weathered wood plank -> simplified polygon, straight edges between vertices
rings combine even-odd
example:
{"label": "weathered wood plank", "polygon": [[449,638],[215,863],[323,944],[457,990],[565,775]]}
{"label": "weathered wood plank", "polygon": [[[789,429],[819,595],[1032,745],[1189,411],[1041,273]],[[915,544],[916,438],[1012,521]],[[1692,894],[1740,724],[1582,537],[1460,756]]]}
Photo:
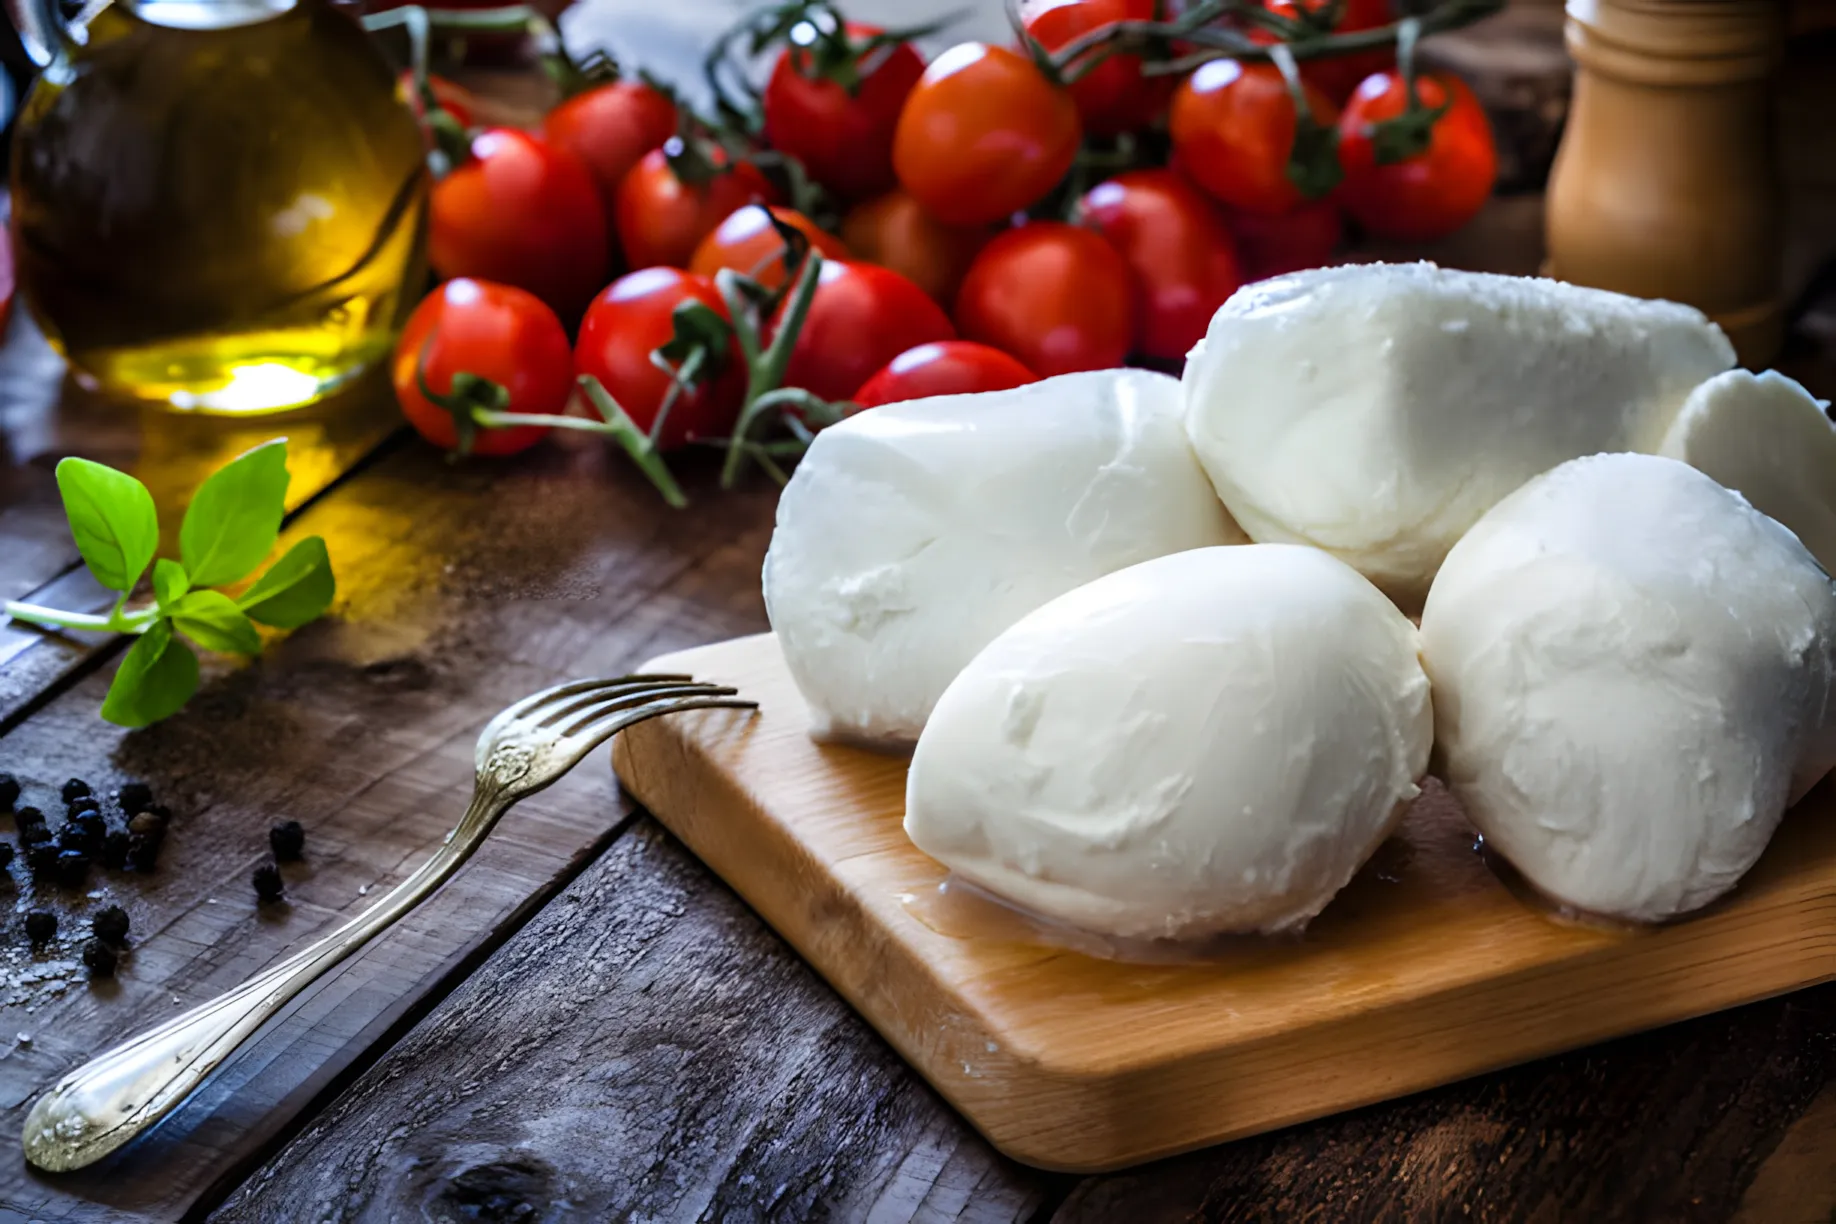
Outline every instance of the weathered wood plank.
{"label": "weathered wood plank", "polygon": [[[1836,987],[1826,986],[1440,1089],[1397,1102],[1083,1183],[1054,1217],[1054,1224],[1243,1220],[1338,1224],[1396,1220],[1704,1222],[1729,1220],[1770,1153],[1836,1072]],[[1828,1121],[1805,1139],[1791,1167],[1814,1175],[1786,1185],[1777,1177],[1766,1187],[1767,1222],[1792,1220],[1816,1202],[1828,1209],[1832,1153]]]}
{"label": "weathered wood plank", "polygon": [[[295,511],[346,473],[401,427],[386,379],[378,375],[310,411],[248,420],[190,416],[103,400],[65,379],[63,366],[22,309],[14,311],[5,344],[0,347],[0,599],[18,599],[85,613],[106,612],[113,599],[85,571],[64,522],[53,473],[57,460],[73,454],[129,470],[150,487],[162,519],[162,552],[175,556],[178,525],[193,490],[217,466],[258,443],[282,435],[289,439],[290,470],[289,509]],[[0,729],[9,725],[42,694],[77,671],[99,651],[119,648],[107,635],[50,633],[0,617]]]}
{"label": "weathered wood plank", "polygon": [[1827,1224],[1836,1217],[1836,1082],[1828,1082],[1783,1136],[1744,1191],[1732,1224]]}
{"label": "weathered wood plank", "polygon": [[[15,911],[50,902],[73,936],[95,907],[116,899],[133,915],[135,952],[115,984],[87,985],[65,940],[44,984],[17,981],[31,961],[14,917],[0,934],[0,1137],[16,1134],[30,1100],[68,1067],[174,1011],[237,983],[360,907],[417,864],[453,825],[470,791],[472,741],[490,714],[521,695],[566,676],[625,670],[668,647],[754,630],[764,621],[756,582],[772,497],[763,489],[728,497],[701,496],[692,513],[672,513],[614,456],[594,444],[544,447],[513,463],[450,467],[427,447],[404,448],[311,506],[287,534],[324,533],[342,578],[334,617],[299,630],[249,667],[210,666],[203,691],[180,716],[140,732],[122,733],[95,718],[107,676],[89,675],[0,739],[0,767],[20,775],[42,807],[65,776],[83,776],[107,791],[129,776],[146,779],[179,816],[158,872],[151,877],[95,875],[98,897],[38,888],[15,866]],[[157,1131],[94,1169],[52,1178],[0,1161],[0,1205],[43,1219],[176,1218],[213,1185],[234,1175],[431,989],[453,976],[598,851],[622,811],[604,769],[587,769],[518,808],[459,878],[418,913],[298,1003]],[[258,915],[247,877],[264,855],[267,825],[288,816],[308,828],[308,862],[287,872],[290,907]],[[706,494],[707,465],[689,479],[692,495]]]}
{"label": "weathered wood plank", "polygon": [[1057,1182],[1002,1160],[942,1103],[739,901],[660,828],[646,820],[546,908],[403,1042],[230,1199],[215,1221],[387,1221],[417,1211],[427,1220],[520,1219],[1015,1221],[1028,1219]]}

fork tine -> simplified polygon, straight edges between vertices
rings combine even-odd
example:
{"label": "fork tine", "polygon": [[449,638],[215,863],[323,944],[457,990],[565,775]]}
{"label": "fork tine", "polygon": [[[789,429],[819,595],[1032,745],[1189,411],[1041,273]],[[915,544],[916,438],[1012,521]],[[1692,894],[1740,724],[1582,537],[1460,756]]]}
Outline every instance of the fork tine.
{"label": "fork tine", "polygon": [[691,676],[683,674],[641,673],[617,677],[576,680],[556,685],[526,697],[504,710],[498,717],[505,721],[526,716],[541,706],[557,699],[584,692],[640,682],[680,682],[692,680]]}
{"label": "fork tine", "polygon": [[[564,737],[571,736],[579,728],[604,715],[635,707],[652,701],[685,697],[723,697],[735,695],[736,689],[709,684],[689,684],[648,689],[608,696],[601,700],[583,704],[567,712],[568,725],[556,733]],[[561,721],[561,715],[545,721],[544,726],[552,726]]]}
{"label": "fork tine", "polygon": [[717,686],[692,680],[680,683],[647,683],[640,685],[618,686],[568,698],[552,710],[538,710],[533,713],[542,717],[535,725],[540,729],[546,730],[574,717],[582,711],[602,704],[607,701],[633,703],[659,696],[712,691]]}
{"label": "fork tine", "polygon": [[725,708],[757,710],[757,702],[737,697],[730,689],[725,696],[667,697],[638,707],[602,711],[581,720],[568,728],[564,733],[569,738],[590,734],[599,742],[632,725],[665,714],[701,709]]}

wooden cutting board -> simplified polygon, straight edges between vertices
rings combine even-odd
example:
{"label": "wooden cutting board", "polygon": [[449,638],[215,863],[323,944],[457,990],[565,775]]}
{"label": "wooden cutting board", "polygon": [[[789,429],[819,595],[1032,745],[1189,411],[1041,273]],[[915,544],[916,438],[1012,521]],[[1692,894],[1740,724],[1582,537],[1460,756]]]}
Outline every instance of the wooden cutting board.
{"label": "wooden cutting board", "polygon": [[913,847],[901,831],[905,761],[808,738],[808,714],[772,637],[758,635],[662,657],[648,668],[731,684],[761,703],[758,712],[710,711],[656,720],[624,733],[614,745],[613,764],[624,785],[743,897],[999,1149],[1030,1165],[1077,1172],[1106,1171],[1427,1088],[1458,1078],[1803,987],[1836,975],[1836,805],[1826,784],[1789,816],[1765,856],[1733,896],[1701,916],[1654,931],[1616,932],[1557,924],[1514,895],[1485,864],[1456,802],[1432,783],[1396,835],[1299,941],[1247,940],[1187,963],[1127,963],[1054,946],[992,906],[944,889],[945,870]]}

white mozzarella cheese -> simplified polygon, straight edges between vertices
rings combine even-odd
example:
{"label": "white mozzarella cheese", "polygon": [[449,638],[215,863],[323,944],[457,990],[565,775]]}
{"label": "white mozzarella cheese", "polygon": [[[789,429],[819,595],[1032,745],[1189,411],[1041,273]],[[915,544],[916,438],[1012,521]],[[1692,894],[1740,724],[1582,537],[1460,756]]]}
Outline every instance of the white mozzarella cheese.
{"label": "white mozzarella cheese", "polygon": [[1692,911],[1731,889],[1763,851],[1786,807],[1836,762],[1832,692],[1836,602],[1829,579],[1790,532],[1705,475],[1669,458],[1615,453],[1566,462],[1499,503],[1451,550],[1426,601],[1421,630],[1423,660],[1434,687],[1437,747],[1448,782],[1490,845],[1551,899],[1584,912],[1648,923]]}
{"label": "white mozzarella cheese", "polygon": [[1691,389],[1735,363],[1723,333],[1696,310],[1551,281],[1445,270],[1426,263],[1321,268],[1246,286],[1221,307],[1185,369],[1187,427],[1195,448],[1223,500],[1252,539],[1316,545],[1352,564],[1406,608],[1417,608],[1446,552],[1485,511],[1530,478],[1572,457],[1615,450],[1654,451]]}
{"label": "white mozzarella cheese", "polygon": [[1828,406],[1791,379],[1770,371],[1758,375],[1733,369],[1705,382],[1692,392],[1657,453],[1682,460],[1746,497],[1755,507],[1792,530],[1829,573],[1836,573],[1836,427],[1825,412]]}
{"label": "white mozzarella cheese", "polygon": [[1182,428],[1179,382],[1144,370],[1110,370],[1062,376],[1012,390],[890,404],[859,414],[819,434],[782,496],[763,575],[766,606],[791,672],[813,712],[817,733],[882,744],[912,744],[946,685],[981,648],[1027,612],[1091,579],[1168,552],[1243,541],[1191,452]]}
{"label": "white mozzarella cheese", "polygon": [[1296,546],[1251,545],[1184,552],[1124,569],[1052,600],[1000,635],[949,685],[917,746],[909,773],[905,827],[915,844],[959,875],[1036,914],[1089,931],[1131,938],[1191,939],[1222,932],[1279,931],[1303,925],[1344,886],[1413,800],[1431,748],[1432,714],[1414,628],[1372,584],[1322,551]]}

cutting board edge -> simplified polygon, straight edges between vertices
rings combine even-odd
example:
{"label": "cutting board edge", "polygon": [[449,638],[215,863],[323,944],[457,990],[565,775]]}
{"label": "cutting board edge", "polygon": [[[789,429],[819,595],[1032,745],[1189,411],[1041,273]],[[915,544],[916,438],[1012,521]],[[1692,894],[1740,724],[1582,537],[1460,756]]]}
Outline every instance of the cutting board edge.
{"label": "cutting board edge", "polygon": [[[713,764],[696,733],[708,715],[635,727],[614,744],[614,769],[633,795],[727,882],[997,1148],[1023,1163],[1073,1173],[1103,1172],[1278,1128],[1809,986],[1836,976],[1828,946],[1836,942],[1836,889],[1814,897],[1823,925],[1758,957],[1729,952],[1744,972],[1707,990],[1680,981],[1709,958],[1687,937],[1607,943],[1588,956],[1413,997],[1403,1005],[1350,1014],[1245,1042],[1225,1042],[1171,1061],[1135,1066],[1066,1062],[1047,1050],[1009,1048],[999,1026],[887,927],[795,837],[767,820],[707,818],[707,812],[760,807],[753,795]],[[1504,1038],[1487,1048],[1437,1040],[1446,1010],[1483,1004],[1464,1027],[1489,1027]],[[707,651],[765,645],[761,636],[664,656],[649,666],[694,672]],[[1245,1082],[1280,1085],[1283,1097],[1228,1101]],[[1575,1005],[1550,1025],[1551,983],[1566,985]],[[724,844],[716,832],[736,828],[753,836]],[[998,1054],[979,1063],[963,1054],[998,1047]],[[927,992],[946,1008],[912,1004]],[[1621,1007],[1599,1005],[1617,993]]]}

